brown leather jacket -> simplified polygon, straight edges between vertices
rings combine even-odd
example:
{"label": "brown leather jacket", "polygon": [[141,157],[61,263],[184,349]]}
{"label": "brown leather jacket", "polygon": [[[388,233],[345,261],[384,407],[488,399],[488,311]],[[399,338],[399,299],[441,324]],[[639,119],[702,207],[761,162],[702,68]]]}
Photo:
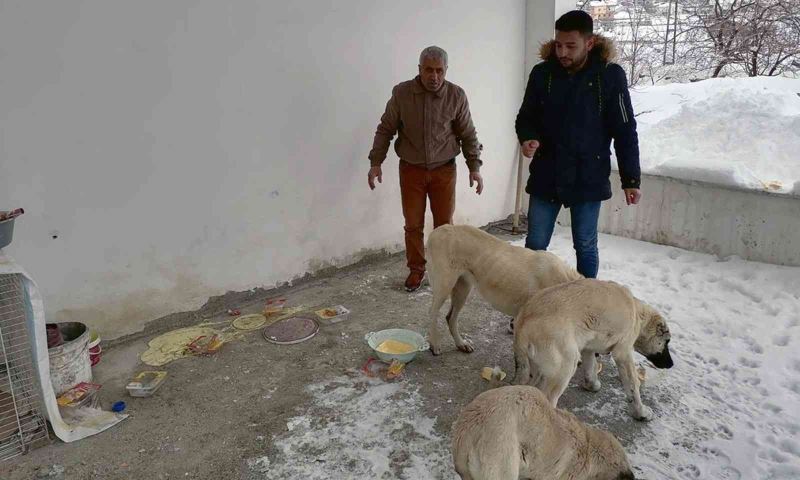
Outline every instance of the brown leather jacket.
{"label": "brown leather jacket", "polygon": [[398,132],[398,137],[395,143],[395,150],[400,159],[410,164],[426,166],[429,170],[443,165],[459,154],[462,148],[470,172],[478,172],[482,163],[480,156],[482,147],[477,138],[476,130],[473,124],[466,95],[463,88],[446,80],[438,91],[432,92],[425,89],[417,76],[415,79],[398,84],[394,88],[374,137],[373,147],[368,156],[372,166],[380,166],[385,159],[392,138]]}

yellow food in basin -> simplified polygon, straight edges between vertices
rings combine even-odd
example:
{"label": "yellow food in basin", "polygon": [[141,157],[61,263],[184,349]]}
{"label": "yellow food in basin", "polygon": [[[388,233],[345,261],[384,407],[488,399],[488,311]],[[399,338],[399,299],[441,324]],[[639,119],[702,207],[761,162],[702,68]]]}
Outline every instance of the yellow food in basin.
{"label": "yellow food in basin", "polygon": [[376,350],[382,353],[391,354],[405,354],[410,353],[416,351],[415,347],[409,344],[391,339],[387,339],[381,343],[377,346]]}

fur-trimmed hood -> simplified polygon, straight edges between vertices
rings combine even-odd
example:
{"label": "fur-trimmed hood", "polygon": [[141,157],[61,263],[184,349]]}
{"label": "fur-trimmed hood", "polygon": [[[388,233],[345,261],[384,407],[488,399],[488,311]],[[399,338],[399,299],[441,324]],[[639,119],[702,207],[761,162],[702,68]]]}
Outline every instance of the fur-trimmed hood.
{"label": "fur-trimmed hood", "polygon": [[[598,34],[594,34],[595,44],[591,51],[590,55],[594,55],[599,56],[600,60],[607,63],[613,62],[617,56],[616,48],[613,40]],[[542,60],[547,60],[555,55],[555,40],[551,40],[541,45],[539,53]]]}

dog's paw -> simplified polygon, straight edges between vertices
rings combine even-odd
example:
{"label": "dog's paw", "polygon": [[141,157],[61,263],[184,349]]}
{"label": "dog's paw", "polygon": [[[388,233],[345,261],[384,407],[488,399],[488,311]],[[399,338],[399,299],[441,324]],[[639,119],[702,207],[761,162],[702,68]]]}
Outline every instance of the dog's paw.
{"label": "dog's paw", "polygon": [[591,392],[598,392],[601,388],[601,382],[598,380],[591,381],[585,380],[582,385],[583,389],[584,389]]}
{"label": "dog's paw", "polygon": [[435,356],[439,356],[442,352],[441,346],[440,346],[432,344],[430,346],[430,350],[433,355]]}
{"label": "dog's paw", "polygon": [[465,339],[461,345],[457,346],[458,350],[459,350],[465,353],[470,353],[474,352],[475,349],[473,343],[469,340]]}
{"label": "dog's paw", "polygon": [[652,420],[654,416],[653,412],[651,408],[644,405],[642,405],[640,409],[633,407],[631,409],[631,413],[634,418],[639,421],[644,421],[644,422]]}

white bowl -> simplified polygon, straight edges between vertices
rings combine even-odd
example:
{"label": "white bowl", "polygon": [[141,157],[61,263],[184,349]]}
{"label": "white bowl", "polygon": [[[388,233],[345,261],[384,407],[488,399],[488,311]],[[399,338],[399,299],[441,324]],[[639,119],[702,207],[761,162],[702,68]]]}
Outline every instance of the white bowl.
{"label": "white bowl", "polygon": [[[414,359],[417,353],[429,350],[430,346],[423,336],[416,332],[405,329],[388,329],[375,332],[370,332],[365,335],[365,340],[375,353],[378,358],[385,362],[390,362],[393,360],[403,363],[408,363]],[[414,351],[404,354],[392,354],[381,352],[376,349],[382,342],[390,339],[411,345],[416,348]]]}

